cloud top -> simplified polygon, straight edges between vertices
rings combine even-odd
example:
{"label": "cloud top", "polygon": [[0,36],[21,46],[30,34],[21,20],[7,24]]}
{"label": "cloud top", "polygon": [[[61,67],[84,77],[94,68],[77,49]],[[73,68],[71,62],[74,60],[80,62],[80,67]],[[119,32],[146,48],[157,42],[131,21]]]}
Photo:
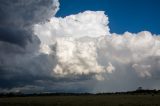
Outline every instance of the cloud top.
{"label": "cloud top", "polygon": [[[109,24],[108,18],[104,13],[103,11],[95,11],[97,12],[91,11],[84,11],[86,12],[79,13],[75,15],[65,16],[67,17],[62,18],[58,18],[54,17],[49,20],[50,21],[42,25],[37,25],[35,28],[35,30],[38,30],[37,33],[39,36],[43,34],[43,33],[47,36],[53,36],[57,37],[70,36],[75,38],[86,37],[97,37],[111,34],[109,32],[108,22]],[[46,31],[43,31],[44,30]],[[38,32],[39,31],[41,32]]]}

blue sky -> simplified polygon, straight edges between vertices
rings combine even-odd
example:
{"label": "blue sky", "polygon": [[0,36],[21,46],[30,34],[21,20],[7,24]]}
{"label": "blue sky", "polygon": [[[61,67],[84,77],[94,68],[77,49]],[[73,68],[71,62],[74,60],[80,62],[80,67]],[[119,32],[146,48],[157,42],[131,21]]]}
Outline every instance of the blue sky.
{"label": "blue sky", "polygon": [[160,25],[160,0],[60,0],[60,9],[56,15],[56,16],[61,17],[63,17],[72,14],[76,14],[80,12],[82,12],[86,10],[91,10],[95,11],[99,10],[106,11],[104,12],[108,15],[110,23],[109,24],[111,32],[117,33],[120,34],[124,33],[126,31],[133,32],[131,33],[136,33],[142,31],[147,30],[153,33],[154,34],[160,34],[160,29],[159,31]]}

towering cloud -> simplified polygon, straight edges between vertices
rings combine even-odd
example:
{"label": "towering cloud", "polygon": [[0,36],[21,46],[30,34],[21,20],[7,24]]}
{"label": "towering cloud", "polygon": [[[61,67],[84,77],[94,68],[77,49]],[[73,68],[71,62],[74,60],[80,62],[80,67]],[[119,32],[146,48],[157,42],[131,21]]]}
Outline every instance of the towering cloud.
{"label": "towering cloud", "polygon": [[54,67],[53,71],[54,75],[58,76],[62,76],[64,77],[68,75],[90,75],[87,77],[94,75],[98,74],[98,75],[108,71],[111,72],[113,68],[107,68],[107,66],[101,66],[97,61],[97,44],[95,43],[97,38],[101,36],[109,35],[109,29],[107,25],[108,23],[108,19],[102,11],[93,12],[91,11],[85,11],[85,12],[74,15],[68,16],[64,18],[58,18],[54,17],[49,20],[51,21],[44,23],[46,24],[38,24],[34,26],[35,34],[40,38],[41,42],[41,50],[39,50],[43,53],[49,54],[53,54],[56,58],[57,59],[57,63],[56,67]]}
{"label": "towering cloud", "polygon": [[[133,89],[132,86],[139,86],[143,85],[150,88],[155,87],[160,88],[159,83],[155,79],[159,78],[160,70],[160,36],[154,35],[147,31],[143,31],[136,34],[134,33],[125,32],[122,36],[115,33],[110,33],[108,23],[109,23],[108,18],[103,11],[86,11],[78,14],[67,16],[63,18],[54,17],[59,8],[59,2],[56,0],[49,0],[45,1],[41,0],[36,1],[32,0],[14,1],[7,0],[3,1],[0,1],[0,11],[2,14],[0,17],[0,88],[2,92],[13,91],[31,92],[42,91],[60,91],[81,92],[92,91],[94,85],[95,90],[109,88],[121,91],[124,85],[128,90]],[[119,87],[116,82],[120,83],[125,82],[126,84]],[[141,81],[140,83],[136,83],[137,79]],[[97,81],[99,81],[96,87]],[[148,81],[149,78],[150,84]]]}

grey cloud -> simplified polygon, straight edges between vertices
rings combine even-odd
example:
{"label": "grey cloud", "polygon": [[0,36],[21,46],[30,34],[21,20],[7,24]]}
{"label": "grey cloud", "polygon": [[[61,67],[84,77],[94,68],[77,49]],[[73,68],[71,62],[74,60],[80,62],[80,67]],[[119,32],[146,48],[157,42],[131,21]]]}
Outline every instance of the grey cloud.
{"label": "grey cloud", "polygon": [[12,26],[13,27],[4,27],[0,28],[0,40],[4,42],[8,42],[14,44],[19,45],[23,47],[25,47],[29,41],[30,43],[32,39],[32,32],[29,32],[29,31],[22,28],[16,28]]}
{"label": "grey cloud", "polygon": [[56,59],[54,59],[54,56],[44,54],[39,52],[39,47],[40,43],[41,43],[39,39],[33,32],[33,25],[37,23],[41,23],[44,22],[51,17],[54,16],[59,7],[59,3],[58,0],[25,0],[3,0],[1,1],[0,2],[0,35],[0,68],[0,88],[6,89],[10,89],[27,86],[36,85],[36,81],[39,80],[47,80],[51,79],[50,71],[54,66]]}
{"label": "grey cloud", "polygon": [[32,0],[10,0],[2,0],[4,1],[0,1],[0,40],[3,41],[11,43],[17,44],[23,47],[24,46],[28,43],[26,42],[31,42],[33,34],[32,30],[32,26],[33,24],[45,21],[54,15],[58,9],[59,3],[58,5],[58,1],[54,0],[40,0],[36,1]]}
{"label": "grey cloud", "polygon": [[36,23],[44,21],[47,19],[48,19],[54,15],[58,9],[59,4],[57,0],[36,0],[38,1],[32,0],[13,0],[2,0],[0,4],[0,13],[1,11],[0,20],[1,26],[9,26],[11,25],[23,27],[35,24]]}

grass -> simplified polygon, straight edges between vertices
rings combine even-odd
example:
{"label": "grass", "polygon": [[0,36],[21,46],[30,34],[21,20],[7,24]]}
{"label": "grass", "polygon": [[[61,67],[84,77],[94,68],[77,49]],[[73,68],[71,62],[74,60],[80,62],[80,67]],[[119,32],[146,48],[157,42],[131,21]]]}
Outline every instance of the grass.
{"label": "grass", "polygon": [[122,95],[89,95],[71,96],[45,96],[27,97],[10,97],[0,98],[0,106],[160,106],[160,95],[153,95],[149,94],[145,95],[126,95],[120,94]]}

